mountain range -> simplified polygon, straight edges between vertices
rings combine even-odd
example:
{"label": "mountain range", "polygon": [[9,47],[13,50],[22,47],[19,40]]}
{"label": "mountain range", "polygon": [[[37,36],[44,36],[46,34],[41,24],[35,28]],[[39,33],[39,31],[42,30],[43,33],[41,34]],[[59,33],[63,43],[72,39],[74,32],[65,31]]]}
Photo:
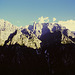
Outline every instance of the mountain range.
{"label": "mountain range", "polygon": [[68,29],[66,29],[66,27],[59,25],[61,24],[53,23],[35,23],[34,21],[33,25],[29,25],[24,27],[18,27],[13,25],[9,22],[8,21],[0,20],[0,42],[1,40],[0,45],[13,45],[17,43],[21,45],[26,45],[24,46],[30,47],[36,49],[42,48],[41,47],[41,43],[44,44],[52,44],[56,42],[59,43],[59,42],[63,44],[70,43],[75,43],[75,34]]}
{"label": "mountain range", "polygon": [[33,25],[28,25],[24,27],[18,27],[14,25],[13,26],[10,22],[2,20],[0,20],[0,73],[1,75],[5,73],[8,75],[75,75],[75,43],[75,33],[71,31],[65,27],[57,23],[38,23],[34,22]]}

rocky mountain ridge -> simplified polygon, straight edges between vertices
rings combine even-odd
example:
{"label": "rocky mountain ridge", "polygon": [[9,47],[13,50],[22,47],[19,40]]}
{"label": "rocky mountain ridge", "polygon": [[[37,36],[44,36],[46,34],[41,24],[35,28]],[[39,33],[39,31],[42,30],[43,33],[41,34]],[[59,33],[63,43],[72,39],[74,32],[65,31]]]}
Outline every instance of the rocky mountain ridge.
{"label": "rocky mountain ridge", "polygon": [[[61,36],[60,39],[61,37],[61,42],[62,44],[71,43],[75,43],[75,34],[68,29],[66,29],[66,27],[59,25],[61,24],[55,23],[35,23],[34,21],[33,26],[28,26],[27,28],[31,31],[41,40],[42,37],[44,37],[44,35],[47,36],[46,34],[48,33],[53,34],[55,32],[60,31],[62,33],[57,36]],[[56,37],[54,40],[56,40],[58,38]],[[46,40],[48,37],[45,37]],[[55,37],[57,35],[52,36]],[[49,38],[47,41],[50,40],[51,41]],[[51,35],[50,34],[50,36],[51,36]],[[45,41],[45,40],[44,39],[44,41]]]}
{"label": "rocky mountain ridge", "polygon": [[[41,43],[44,42],[44,44],[47,43],[52,44],[52,41],[54,43],[58,41],[59,43],[59,39],[62,44],[71,43],[75,43],[75,37],[74,33],[72,33],[69,29],[65,29],[67,28],[60,25],[61,24],[53,23],[35,23],[34,21],[33,25],[29,25],[24,27],[20,27],[14,26],[10,23],[8,21],[0,20],[0,45],[6,45],[4,44],[9,45],[11,44],[12,45],[16,43],[21,44],[19,45],[24,45],[28,47],[35,48],[33,49],[40,48],[41,48]],[[60,31],[60,35],[59,33]],[[9,42],[6,42],[7,41]]]}

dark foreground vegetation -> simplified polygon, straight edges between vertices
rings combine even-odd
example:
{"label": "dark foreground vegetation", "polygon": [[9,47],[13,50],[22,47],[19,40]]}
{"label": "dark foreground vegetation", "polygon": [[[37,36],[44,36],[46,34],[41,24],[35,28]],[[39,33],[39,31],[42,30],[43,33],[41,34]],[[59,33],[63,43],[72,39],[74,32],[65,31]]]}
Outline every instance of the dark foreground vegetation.
{"label": "dark foreground vegetation", "polygon": [[[53,45],[46,48],[49,54],[49,56],[47,58],[49,57],[49,75],[75,75],[75,44],[63,44],[65,45],[59,44],[61,45]],[[44,47],[43,51],[45,49]]]}
{"label": "dark foreground vegetation", "polygon": [[51,45],[47,47],[44,47],[38,50],[39,52],[39,54],[37,54],[36,50],[30,48],[24,47],[26,46],[22,46],[15,44],[17,45],[1,46],[0,47],[0,74],[3,75],[7,74],[8,75],[75,75],[75,45],[73,44],[69,44],[61,45],[63,44],[57,45]]}
{"label": "dark foreground vegetation", "polygon": [[12,45],[14,46],[6,46],[0,47],[0,74],[3,75],[7,74],[8,75],[48,75],[49,71],[48,73],[48,66],[45,58],[44,55],[38,54],[40,55],[37,55],[36,50],[29,48],[28,48],[24,46],[16,45]]}

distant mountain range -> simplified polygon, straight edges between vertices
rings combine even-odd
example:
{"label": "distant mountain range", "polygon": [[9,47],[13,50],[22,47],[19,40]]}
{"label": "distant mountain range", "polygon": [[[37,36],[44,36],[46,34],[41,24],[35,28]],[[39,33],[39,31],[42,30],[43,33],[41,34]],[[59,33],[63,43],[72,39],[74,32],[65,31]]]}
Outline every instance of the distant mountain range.
{"label": "distant mountain range", "polygon": [[75,43],[75,34],[68,29],[65,29],[67,28],[56,23],[35,23],[34,21],[33,25],[29,25],[24,27],[18,27],[13,25],[9,22],[8,21],[0,20],[0,42],[1,40],[0,45],[10,45],[11,44],[12,45],[17,43],[21,45],[24,45],[28,47],[35,48],[33,49],[40,48],[41,47],[41,43],[44,44],[50,44],[57,43],[55,44],[60,43],[64,44],[69,43]]}

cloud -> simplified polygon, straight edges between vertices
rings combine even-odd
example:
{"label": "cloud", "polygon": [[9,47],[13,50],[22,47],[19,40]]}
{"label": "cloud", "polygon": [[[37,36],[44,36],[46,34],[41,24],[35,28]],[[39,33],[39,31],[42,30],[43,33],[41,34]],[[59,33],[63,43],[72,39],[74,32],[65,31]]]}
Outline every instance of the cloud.
{"label": "cloud", "polygon": [[69,20],[65,21],[59,21],[58,24],[62,24],[61,25],[66,27],[67,28],[72,31],[75,31],[75,20]]}
{"label": "cloud", "polygon": [[57,20],[56,19],[54,16],[53,21],[53,22]]}
{"label": "cloud", "polygon": [[45,23],[49,22],[49,17],[45,17],[45,19],[42,15],[39,19],[38,17],[39,23]]}

